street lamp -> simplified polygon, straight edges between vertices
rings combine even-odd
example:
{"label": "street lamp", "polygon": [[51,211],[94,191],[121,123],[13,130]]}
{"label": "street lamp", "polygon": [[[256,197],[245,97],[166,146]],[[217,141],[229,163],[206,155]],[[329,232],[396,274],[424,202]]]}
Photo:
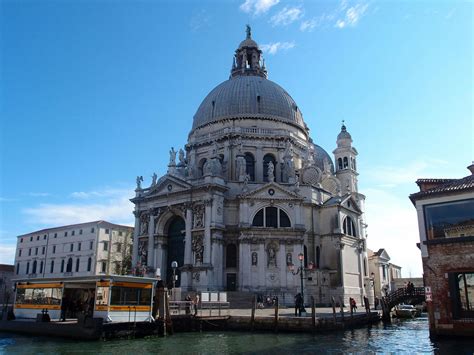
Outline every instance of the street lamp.
{"label": "street lamp", "polygon": [[371,276],[371,278],[370,279],[373,290],[373,295],[374,309],[376,309],[376,302],[375,285],[375,275],[372,271]]}
{"label": "street lamp", "polygon": [[173,270],[172,283],[173,290],[175,287],[175,282],[177,281],[176,270],[178,268],[178,264],[177,261],[172,261],[171,266]]}
{"label": "street lamp", "polygon": [[289,265],[290,270],[294,276],[300,274],[301,290],[302,303],[301,306],[301,312],[306,312],[305,308],[304,307],[304,286],[303,282],[304,278],[303,271],[304,273],[304,264],[303,266],[304,254],[299,252],[298,256],[299,262],[300,260],[300,265],[296,271],[295,273],[294,269],[294,265],[293,264]]}

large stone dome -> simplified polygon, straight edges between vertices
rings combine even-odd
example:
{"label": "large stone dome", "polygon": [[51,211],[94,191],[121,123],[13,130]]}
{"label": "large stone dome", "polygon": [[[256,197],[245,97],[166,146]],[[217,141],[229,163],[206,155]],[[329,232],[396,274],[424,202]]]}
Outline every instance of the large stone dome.
{"label": "large stone dome", "polygon": [[240,118],[251,118],[272,119],[285,122],[305,128],[301,112],[295,102],[287,92],[281,87],[275,83],[261,76],[236,76],[222,83],[212,90],[202,102],[194,116],[193,125],[193,130],[207,124],[225,119]]}

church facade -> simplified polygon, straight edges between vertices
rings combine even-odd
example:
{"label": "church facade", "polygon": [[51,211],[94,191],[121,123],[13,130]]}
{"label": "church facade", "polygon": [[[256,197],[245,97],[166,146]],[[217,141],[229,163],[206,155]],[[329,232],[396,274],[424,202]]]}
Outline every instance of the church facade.
{"label": "church facade", "polygon": [[329,304],[332,296],[345,302],[352,296],[361,302],[363,295],[370,295],[366,245],[366,225],[364,221],[364,196],[358,192],[357,151],[352,145],[352,138],[343,123],[333,154],[334,162],[329,154],[312,140],[299,107],[285,90],[267,78],[267,72],[262,54],[248,27],[246,39],[237,47],[229,79],[215,87],[202,102],[196,112],[186,146],[182,149],[171,148],[167,174],[159,178],[154,174],[150,186],[144,188],[142,176],[137,177],[136,196],[131,200],[135,205],[135,219],[133,264],[150,274],[158,275],[171,284],[173,260],[178,263],[176,284],[185,291],[227,290],[276,295],[285,303],[291,303],[295,294],[300,292],[300,275],[294,275],[299,266],[303,271],[306,301],[312,295],[318,304]]}

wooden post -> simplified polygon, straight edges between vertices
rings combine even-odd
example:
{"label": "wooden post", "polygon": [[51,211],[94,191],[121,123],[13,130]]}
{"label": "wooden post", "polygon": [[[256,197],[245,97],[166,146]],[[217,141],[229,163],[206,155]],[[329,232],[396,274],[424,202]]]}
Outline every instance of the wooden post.
{"label": "wooden post", "polygon": [[343,298],[341,297],[339,297],[340,304],[341,320],[343,323],[344,321],[344,311]]}
{"label": "wooden post", "polygon": [[275,331],[278,331],[278,323],[279,305],[279,301],[278,297],[276,297],[275,308],[274,320],[275,324]]}
{"label": "wooden post", "polygon": [[169,329],[170,334],[173,334],[172,321],[170,312],[169,299],[168,293],[166,291],[165,295],[166,309],[166,315],[165,322],[167,326]]}
{"label": "wooden post", "polygon": [[335,300],[333,295],[331,298],[332,307],[333,311],[333,318],[335,324],[336,322],[336,313]]}
{"label": "wooden post", "polygon": [[252,301],[251,319],[251,328],[253,331],[255,319],[256,301],[256,295],[254,295]]}
{"label": "wooden post", "polygon": [[316,318],[315,305],[315,301],[313,296],[311,296],[311,302],[312,318],[312,323],[313,331],[316,327]]}

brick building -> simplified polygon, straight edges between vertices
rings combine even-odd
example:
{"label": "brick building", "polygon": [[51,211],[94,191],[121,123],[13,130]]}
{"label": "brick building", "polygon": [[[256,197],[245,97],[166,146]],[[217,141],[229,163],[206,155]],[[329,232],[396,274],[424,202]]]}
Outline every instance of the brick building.
{"label": "brick building", "polygon": [[417,180],[420,191],[409,196],[417,210],[420,238],[420,246],[423,264],[425,286],[431,287],[431,297],[427,294],[430,329],[431,335],[457,335],[474,336],[474,163],[467,168],[472,172],[469,176],[459,179],[421,179]]}
{"label": "brick building", "polygon": [[11,303],[13,302],[12,285],[12,279],[14,272],[14,265],[0,264],[0,305]]}

